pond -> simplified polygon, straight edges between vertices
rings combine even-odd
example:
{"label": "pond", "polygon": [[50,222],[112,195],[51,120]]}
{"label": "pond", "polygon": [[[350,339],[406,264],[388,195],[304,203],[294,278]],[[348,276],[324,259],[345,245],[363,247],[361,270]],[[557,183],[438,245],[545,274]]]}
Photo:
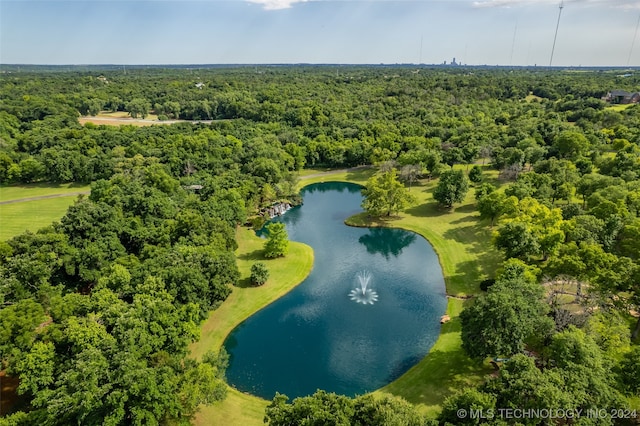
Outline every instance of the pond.
{"label": "pond", "polygon": [[307,186],[301,191],[304,203],[272,221],[285,223],[290,239],[310,245],[314,251],[314,267],[308,278],[286,295],[247,319],[229,335],[224,346],[231,356],[227,376],[229,383],[239,390],[271,400],[277,391],[292,398],[312,394],[318,389],[354,396],[374,390],[396,379],[427,354],[440,333],[440,318],[446,311],[446,299],[443,275],[437,256],[430,244],[420,235],[399,229],[350,227],[343,224],[346,218],[361,211],[361,186],[344,183],[324,183]]}

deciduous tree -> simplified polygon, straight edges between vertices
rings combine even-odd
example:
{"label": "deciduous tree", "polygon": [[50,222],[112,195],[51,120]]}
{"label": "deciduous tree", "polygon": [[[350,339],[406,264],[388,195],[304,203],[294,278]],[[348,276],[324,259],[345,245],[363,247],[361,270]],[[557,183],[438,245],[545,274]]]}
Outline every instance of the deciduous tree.
{"label": "deciduous tree", "polygon": [[471,182],[478,183],[482,182],[483,178],[482,174],[482,170],[480,166],[476,165],[475,164],[469,172],[469,179]]}
{"label": "deciduous tree", "polygon": [[497,248],[504,251],[506,259],[511,258],[527,259],[540,253],[540,245],[526,224],[518,222],[509,222],[500,226],[494,236],[494,242]]}
{"label": "deciduous tree", "polygon": [[143,98],[135,98],[126,104],[126,110],[128,111],[132,118],[136,118],[140,117],[144,119],[148,114],[151,107],[150,102]]}
{"label": "deciduous tree", "polygon": [[523,350],[527,341],[539,339],[548,333],[552,327],[551,319],[546,317],[549,308],[543,300],[543,288],[538,284],[520,277],[499,282],[490,287],[486,295],[479,296],[473,305],[463,311],[460,316],[462,324],[462,345],[466,352],[473,358],[482,359],[488,356],[510,356]]}
{"label": "deciduous tree", "polygon": [[394,168],[391,171],[374,175],[367,181],[366,188],[361,191],[364,197],[362,207],[370,214],[376,216],[389,216],[393,213],[401,211],[408,207],[414,200],[414,198],[397,178],[397,173]]}
{"label": "deciduous tree", "polygon": [[624,391],[632,395],[638,395],[640,392],[640,346],[635,345],[629,352],[627,352],[624,356],[617,369],[619,379],[623,387]]}
{"label": "deciduous tree", "polygon": [[504,213],[513,210],[517,204],[517,199],[514,197],[507,197],[503,192],[492,192],[478,199],[477,205],[481,218],[485,219],[486,218],[490,219],[490,226],[493,227],[496,220]]}
{"label": "deciduous tree", "polygon": [[268,234],[264,247],[264,255],[268,258],[274,258],[284,256],[288,253],[289,245],[288,235],[284,224],[280,223],[271,223],[265,227]]}
{"label": "deciduous tree", "polygon": [[583,133],[575,131],[565,131],[556,137],[553,146],[559,153],[562,158],[575,158],[586,153],[590,145],[588,140]]}
{"label": "deciduous tree", "polygon": [[441,174],[438,184],[434,191],[433,196],[438,203],[447,208],[451,208],[454,203],[459,203],[463,201],[467,193],[469,186],[469,182],[463,170],[450,170]]}
{"label": "deciduous tree", "polygon": [[251,276],[250,278],[253,285],[261,286],[268,280],[269,276],[269,272],[265,264],[261,262],[257,262],[251,266]]}
{"label": "deciduous tree", "polygon": [[400,177],[405,181],[409,183],[409,191],[412,185],[420,176],[422,172],[421,166],[414,164],[412,165],[406,165],[402,167],[400,173]]}
{"label": "deciduous tree", "polygon": [[271,426],[313,425],[323,425],[346,426],[356,425],[379,426],[395,425],[418,426],[431,426],[437,423],[429,421],[419,414],[412,405],[401,399],[387,396],[375,397],[368,395],[352,398],[320,390],[310,396],[296,398],[290,404],[286,395],[277,394],[265,411],[264,422]]}

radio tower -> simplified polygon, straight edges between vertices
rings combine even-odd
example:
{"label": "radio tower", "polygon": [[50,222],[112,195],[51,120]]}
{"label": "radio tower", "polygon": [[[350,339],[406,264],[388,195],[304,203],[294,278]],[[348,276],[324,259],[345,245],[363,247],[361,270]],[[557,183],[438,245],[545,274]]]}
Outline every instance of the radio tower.
{"label": "radio tower", "polygon": [[556,42],[559,26],[562,10],[564,7],[563,2],[564,4],[564,0],[562,0],[559,6],[559,11],[557,23],[555,31],[554,39],[551,54],[549,65],[551,68],[555,48]]}
{"label": "radio tower", "polygon": [[627,66],[629,66],[635,42],[636,36],[637,38],[638,29],[640,25],[640,17],[639,15],[636,25],[634,35],[632,41],[631,46],[628,57],[627,62]]}

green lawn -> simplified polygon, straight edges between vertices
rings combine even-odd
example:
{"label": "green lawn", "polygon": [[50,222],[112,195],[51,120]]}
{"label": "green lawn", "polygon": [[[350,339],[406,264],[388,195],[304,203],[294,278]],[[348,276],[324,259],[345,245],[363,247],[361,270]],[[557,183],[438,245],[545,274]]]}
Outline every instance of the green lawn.
{"label": "green lawn", "polygon": [[[370,176],[374,174],[375,170],[373,169],[363,169],[351,172],[343,171],[345,172],[335,173],[331,172],[321,176],[314,176],[321,172],[326,171],[325,169],[309,169],[301,172],[300,183],[301,187],[315,183],[328,182],[349,182],[361,184],[364,184]],[[306,177],[310,175],[315,175],[312,177]]]}
{"label": "green lawn", "polygon": [[333,169],[327,168],[314,168],[312,169],[303,169],[299,171],[298,175],[302,178],[303,178],[309,175],[313,175],[318,173],[322,173],[331,171]]}
{"label": "green lawn", "polygon": [[32,197],[45,196],[61,194],[66,194],[87,191],[91,190],[89,185],[69,183],[63,184],[41,183],[37,183],[35,184],[28,184],[5,186],[0,187],[0,202],[20,199]]}
{"label": "green lawn", "polygon": [[[437,252],[444,272],[448,296],[472,296],[479,292],[479,282],[486,277],[493,277],[501,259],[490,243],[491,231],[486,222],[481,222],[475,210],[473,190],[470,190],[464,202],[450,211],[442,210],[430,195],[437,181],[423,182],[413,186],[411,191],[418,200],[416,205],[397,217],[382,221],[370,221],[364,213],[348,219],[348,223],[357,226],[385,226],[409,229],[427,238]],[[487,367],[470,360],[463,351],[461,345],[459,314],[466,302],[462,299],[449,297],[447,312],[453,319],[442,326],[441,334],[429,354],[400,378],[379,390],[375,394],[387,393],[402,397],[416,405],[421,412],[433,417],[439,412],[442,401],[454,391],[479,383],[489,371]],[[213,312],[203,326],[201,340],[192,346],[192,355],[199,358],[206,350],[219,348],[233,327],[259,309],[286,292],[304,278],[311,268],[312,251],[304,245],[307,251],[297,254],[293,251],[285,258],[267,262],[272,276],[264,288],[235,288],[228,300],[217,310]],[[261,425],[267,401],[231,389],[226,401],[202,408],[195,420],[196,425],[221,424]],[[262,242],[251,231],[238,230],[238,264],[245,281],[253,259],[259,259]],[[307,172],[301,179],[302,186],[325,181],[342,181],[363,184],[375,171],[368,169],[351,172],[335,173],[307,178],[305,176],[314,175],[319,171]],[[267,288],[273,281],[279,282],[280,289]],[[282,264],[277,273],[272,269],[276,261]],[[493,174],[486,174],[490,180],[496,179]]]}
{"label": "green lawn", "polygon": [[198,426],[225,425],[234,426],[257,426],[264,425],[263,419],[266,407],[270,402],[254,396],[240,392],[230,387],[229,391],[224,401],[213,405],[202,406],[191,423]]}
{"label": "green lawn", "polygon": [[24,199],[28,198],[55,195],[66,195],[61,197],[18,202],[7,204],[0,204],[0,241],[6,240],[27,230],[34,232],[41,228],[49,225],[53,222],[59,220],[66,212],[68,208],[78,197],[74,193],[89,191],[89,185],[40,183],[36,184],[20,185],[0,187],[0,202]]}
{"label": "green lawn", "polygon": [[[240,284],[217,310],[211,312],[208,318],[201,327],[201,339],[190,346],[191,356],[199,359],[207,350],[219,350],[227,335],[244,320],[262,308],[285,294],[306,278],[313,266],[313,250],[307,245],[296,242],[290,242],[290,250],[286,257],[274,259],[264,259],[262,255],[264,240],[257,237],[253,231],[245,228],[238,228],[236,235],[239,248],[236,253],[238,266],[241,276]],[[267,401],[254,396],[242,393],[230,388],[229,394],[225,400],[211,406],[202,407],[195,420],[195,425],[216,425],[220,424],[241,425],[263,424],[264,408],[268,405]],[[266,264],[270,274],[269,280],[261,287],[249,286],[250,266],[257,261],[261,261]]]}
{"label": "green lawn", "polygon": [[606,109],[609,109],[615,111],[622,111],[626,109],[635,105],[636,104],[612,104],[614,105],[607,106]]}
{"label": "green lawn", "polygon": [[28,230],[34,232],[60,219],[66,212],[68,208],[76,198],[75,196],[57,198],[0,205],[0,241],[5,241]]}

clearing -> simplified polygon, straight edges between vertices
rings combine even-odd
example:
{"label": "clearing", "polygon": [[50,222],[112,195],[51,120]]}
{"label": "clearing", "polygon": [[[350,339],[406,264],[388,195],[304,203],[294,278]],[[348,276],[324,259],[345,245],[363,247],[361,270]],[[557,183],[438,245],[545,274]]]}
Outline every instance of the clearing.
{"label": "clearing", "polygon": [[77,198],[79,194],[89,194],[89,185],[65,184],[53,184],[37,183],[4,187],[0,187],[0,241],[4,241],[29,230],[34,232],[41,228],[45,227],[58,220],[65,214],[68,208]]}

